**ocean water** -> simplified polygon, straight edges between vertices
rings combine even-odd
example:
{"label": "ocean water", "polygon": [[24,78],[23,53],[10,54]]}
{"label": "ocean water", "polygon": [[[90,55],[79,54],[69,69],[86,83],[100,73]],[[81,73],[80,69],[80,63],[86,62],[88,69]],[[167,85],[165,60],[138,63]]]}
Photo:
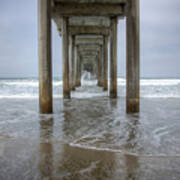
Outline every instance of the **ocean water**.
{"label": "ocean water", "polygon": [[96,81],[92,79],[82,79],[82,87],[77,88],[72,94],[72,100],[63,100],[62,95],[62,81],[59,79],[54,79],[53,85],[54,105],[54,113],[51,115],[40,115],[38,111],[38,80],[31,78],[25,79],[0,79],[0,180],[30,180],[34,179],[81,180],[169,180],[180,180],[180,79],[141,79],[141,102],[140,106],[141,112],[138,114],[127,115],[125,112],[125,80],[121,78],[118,79],[118,99],[112,99],[108,98],[108,92],[104,92],[101,88],[96,86]]}
{"label": "ocean water", "polygon": [[[140,91],[141,97],[150,98],[180,98],[180,79],[141,79],[140,84],[141,86]],[[22,78],[20,79],[0,79],[0,98],[37,98],[38,96],[38,79],[36,78]],[[93,80],[82,80],[82,83],[84,86],[82,90],[83,95],[78,93],[78,97],[76,93],[76,98],[81,98],[91,97],[95,96],[95,94],[101,96],[107,95],[107,93],[102,93],[98,91],[95,86],[97,81]],[[62,82],[59,78],[55,78],[53,82],[53,93],[54,97],[58,97],[62,98]],[[126,96],[125,91],[126,81],[122,78],[118,78],[118,91],[119,89],[118,95],[123,97]],[[92,86],[94,87],[92,88],[88,88]],[[92,91],[95,91],[93,95]],[[96,91],[97,90],[97,93],[95,93]]]}

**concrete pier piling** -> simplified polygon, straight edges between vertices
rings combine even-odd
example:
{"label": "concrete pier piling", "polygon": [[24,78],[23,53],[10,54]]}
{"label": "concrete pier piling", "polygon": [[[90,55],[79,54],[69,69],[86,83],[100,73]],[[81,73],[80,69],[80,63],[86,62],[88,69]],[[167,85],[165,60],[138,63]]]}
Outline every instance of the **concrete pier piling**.
{"label": "concrete pier piling", "polygon": [[97,60],[99,61],[98,64],[98,86],[101,86],[102,88],[103,84],[103,57],[104,59],[103,54],[103,47],[104,46],[100,45],[99,59]]}
{"label": "concrete pier piling", "polygon": [[[38,0],[39,4],[39,84],[39,96],[40,112],[45,113],[52,113],[52,73],[51,50],[51,18],[53,18],[62,37],[62,49],[63,71],[63,97],[68,99],[71,98],[71,91],[81,85],[81,75],[82,71],[88,71],[97,77],[98,83],[105,91],[108,90],[108,78],[110,79],[109,94],[111,98],[117,98],[118,94],[117,87],[117,32],[118,34],[117,28],[118,20],[122,19],[126,16],[127,54],[127,70],[126,103],[126,109],[127,113],[139,112],[139,71],[140,57],[139,53],[140,49],[139,35],[139,0],[93,0],[93,2],[88,0],[82,0],[81,2],[78,0]],[[110,57],[109,59],[108,52],[110,50]],[[108,69],[110,70],[109,75],[108,74]],[[110,68],[107,67],[109,63]],[[69,54],[70,51],[71,57]]]}
{"label": "concrete pier piling", "polygon": [[126,26],[127,33],[126,31],[127,39],[127,71],[126,69],[127,75],[127,81],[126,100],[126,107],[127,113],[139,112],[139,89],[140,83],[139,76],[140,52],[140,46],[139,17],[139,0],[129,0],[127,6],[127,19]]}
{"label": "concrete pier piling", "polygon": [[63,44],[62,48],[63,58],[63,97],[66,98],[70,98],[70,93],[69,76],[69,40],[68,23],[68,19],[67,17],[63,17],[62,20],[62,40]]}
{"label": "concrete pier piling", "polygon": [[104,60],[103,58],[104,62],[103,65],[104,63],[103,70],[103,85],[104,91],[108,90],[108,36],[104,36]]}
{"label": "concrete pier piling", "polygon": [[51,49],[51,7],[50,0],[38,0],[38,33],[39,39],[38,43],[39,49],[39,105],[40,113],[51,113],[53,112],[53,108],[52,89],[52,68]]}
{"label": "concrete pier piling", "polygon": [[77,87],[81,86],[81,58],[79,54],[79,52],[77,52],[76,59],[76,66],[75,79],[76,77],[75,82],[75,86]]}
{"label": "concrete pier piling", "polygon": [[75,89],[75,36],[73,35],[74,36],[70,36],[71,42],[71,56],[70,71],[70,89],[74,91]]}
{"label": "concrete pier piling", "polygon": [[111,35],[110,40],[111,38],[110,43],[110,59],[111,57],[110,62],[110,97],[112,98],[116,98],[117,96],[117,17],[113,17],[112,19],[111,17]]}

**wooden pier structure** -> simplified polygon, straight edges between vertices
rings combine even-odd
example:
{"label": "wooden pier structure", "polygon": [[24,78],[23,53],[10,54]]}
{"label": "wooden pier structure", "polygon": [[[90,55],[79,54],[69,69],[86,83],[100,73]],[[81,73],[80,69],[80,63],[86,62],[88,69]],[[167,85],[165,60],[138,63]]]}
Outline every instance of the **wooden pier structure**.
{"label": "wooden pier structure", "polygon": [[[38,15],[39,37],[39,95],[40,113],[53,113],[52,76],[51,38],[51,19],[53,19],[57,26],[60,36],[62,36],[62,49],[63,71],[63,98],[71,98],[71,92],[81,85],[81,76],[82,70],[87,70],[95,74],[98,80],[98,86],[102,86],[105,91],[108,90],[108,69],[110,69],[110,76],[109,94],[110,98],[117,98],[117,25],[119,20],[126,17],[126,52],[127,50],[126,58],[126,109],[127,113],[139,112],[139,75],[140,53],[139,10],[139,0],[38,0]],[[110,54],[110,58],[108,58],[108,51]],[[110,68],[107,67],[109,63]]]}

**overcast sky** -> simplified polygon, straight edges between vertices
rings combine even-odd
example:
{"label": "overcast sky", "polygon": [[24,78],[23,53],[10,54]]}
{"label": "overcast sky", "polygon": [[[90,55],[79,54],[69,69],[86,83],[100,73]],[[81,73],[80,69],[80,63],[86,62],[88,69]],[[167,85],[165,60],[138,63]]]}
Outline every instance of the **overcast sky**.
{"label": "overcast sky", "polygon": [[[180,0],[141,0],[140,12],[141,22],[141,77],[180,77]],[[37,22],[37,0],[0,0],[0,78],[7,77],[23,77],[38,76],[38,50],[37,46],[38,42],[37,40],[38,35]],[[125,20],[120,20],[118,26],[118,72],[120,76],[125,76]],[[58,34],[54,22],[53,24],[53,72],[54,76],[61,76],[61,65],[62,61],[61,54],[61,39]]]}

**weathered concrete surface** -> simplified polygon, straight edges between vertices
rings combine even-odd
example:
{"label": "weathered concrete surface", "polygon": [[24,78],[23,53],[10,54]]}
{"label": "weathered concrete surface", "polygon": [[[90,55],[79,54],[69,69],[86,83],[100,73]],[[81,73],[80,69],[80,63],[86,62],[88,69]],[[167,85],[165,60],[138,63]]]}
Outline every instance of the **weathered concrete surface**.
{"label": "weathered concrete surface", "polygon": [[63,58],[63,97],[66,98],[70,98],[70,94],[69,79],[69,43],[68,26],[68,18],[64,17],[62,20],[62,40],[63,44],[62,48]]}
{"label": "weathered concrete surface", "polygon": [[69,29],[69,33],[72,35],[90,35],[88,34],[95,35],[109,35],[109,28],[107,27],[89,26],[70,26]]}
{"label": "weathered concrete surface", "polygon": [[[139,0],[54,0],[50,1],[46,0],[45,1],[39,0],[42,3],[51,3],[52,11],[52,15],[57,25],[59,31],[63,38],[63,93],[65,98],[70,98],[69,77],[69,51],[68,53],[69,44],[68,40],[69,36],[78,36],[75,40],[74,46],[71,47],[71,55],[77,58],[71,58],[70,87],[73,88],[73,70],[76,69],[75,78],[76,76],[76,85],[80,86],[80,80],[82,65],[86,66],[92,66],[92,64],[96,64],[99,85],[103,86],[104,90],[107,90],[108,85],[107,81],[108,61],[108,36],[111,35],[110,46],[110,58],[111,56],[110,65],[111,65],[110,70],[110,97],[115,98],[117,97],[117,19],[121,17],[127,16],[127,90],[127,112],[139,112]],[[51,51],[47,43],[49,42],[50,34],[45,20],[41,25],[42,28],[40,34],[44,32],[45,34],[45,41],[42,46],[41,42],[40,42],[41,54],[48,52],[41,56],[46,59],[44,62],[40,60],[41,68],[47,69],[49,73],[43,73],[44,75],[40,76],[41,80],[40,85],[43,94],[48,92],[52,94],[52,80],[49,81],[49,90],[45,89],[48,83],[44,83],[47,81],[47,76],[51,78],[51,64],[48,65],[47,58],[50,58]],[[49,18],[50,9],[42,12]],[[74,49],[78,46],[77,54],[74,56]],[[75,60],[75,68],[73,68],[73,64]],[[40,73],[42,74],[43,69],[40,69]],[[41,37],[39,41],[43,41]],[[90,39],[89,36],[93,36]],[[103,37],[107,37],[104,40]],[[42,59],[42,57],[38,58]],[[44,90],[42,90],[43,86]]]}
{"label": "weathered concrete surface", "polygon": [[95,58],[97,56],[95,55],[83,55],[84,58]]}
{"label": "weathered concrete surface", "polygon": [[127,28],[126,26],[127,32],[127,80],[127,88],[126,97],[127,95],[126,103],[126,107],[127,113],[139,112],[139,77],[140,51],[139,47],[140,49],[139,20],[139,0],[130,0],[128,1],[127,12]]}
{"label": "weathered concrete surface", "polygon": [[98,86],[103,86],[103,54],[104,56],[103,51],[103,47],[101,44],[100,49],[100,51],[98,59],[98,74],[97,72],[98,76]]}
{"label": "weathered concrete surface", "polygon": [[116,4],[125,3],[129,0],[54,0],[55,3],[59,2],[63,3],[61,2],[68,3],[87,3],[94,4],[98,3],[103,4]]}
{"label": "weathered concrete surface", "polygon": [[103,65],[104,63],[103,70],[103,74],[104,72],[103,76],[104,80],[103,78],[103,87],[105,92],[108,88],[108,37],[106,36],[104,36],[104,61]]}
{"label": "weathered concrete surface", "polygon": [[70,88],[71,90],[75,90],[75,36],[71,36],[70,40],[71,38],[71,56],[70,71]]}
{"label": "weathered concrete surface", "polygon": [[78,45],[78,49],[81,50],[96,50],[100,51],[100,47],[101,46],[97,45],[90,44],[85,46],[81,45]]}
{"label": "weathered concrete surface", "polygon": [[117,18],[115,17],[114,16],[111,20],[111,30],[110,51],[110,79],[111,77],[110,84],[110,97],[112,98],[116,98],[117,96]]}
{"label": "weathered concrete surface", "polygon": [[124,14],[124,3],[109,4],[105,3],[104,4],[96,3],[72,3],[62,2],[60,3],[56,3],[56,4],[53,8],[53,12],[54,16],[92,16],[123,16]]}
{"label": "weathered concrete surface", "polygon": [[40,113],[52,113],[53,111],[52,89],[52,68],[51,49],[51,15],[50,0],[38,0],[38,15],[39,33],[38,31],[39,37],[39,45],[38,43],[39,49],[39,103]]}
{"label": "weathered concrete surface", "polygon": [[[76,34],[79,28],[80,34],[84,34],[83,33],[85,30],[89,32],[92,31],[94,35],[95,34],[98,34],[100,32],[102,34],[108,33],[107,30],[110,26],[110,19],[109,17],[97,16],[91,16],[93,17],[85,16],[72,16],[74,17],[69,17],[69,21],[68,23],[70,27],[70,31],[72,35],[73,34],[78,35]],[[61,16],[58,15],[58,13],[54,13],[53,16],[53,18],[57,26],[57,28],[61,36],[61,29],[62,23]],[[81,27],[86,27],[86,29],[85,29]],[[100,30],[97,29],[100,28]]]}
{"label": "weathered concrete surface", "polygon": [[97,56],[99,53],[99,51],[97,51],[93,50],[95,51],[90,50],[92,51],[85,50],[84,51],[80,51],[78,52],[82,55],[80,56]]}
{"label": "weathered concrete surface", "polygon": [[82,63],[85,62],[86,63],[90,63],[94,61],[96,61],[97,56],[90,57],[86,57],[82,56]]}
{"label": "weathered concrete surface", "polygon": [[69,25],[72,26],[89,26],[104,27],[110,27],[110,18],[101,16],[91,16],[93,17],[86,16],[82,17],[84,16],[73,16],[75,17],[70,17],[69,20]]}
{"label": "weathered concrete surface", "polygon": [[81,57],[78,52],[77,50],[76,61],[76,70],[75,75],[76,79],[75,80],[75,86],[77,87],[81,86]]}
{"label": "weathered concrete surface", "polygon": [[99,35],[82,35],[78,36],[77,34],[76,39],[77,40],[82,40],[88,38],[86,39],[91,39],[95,40],[98,39],[103,40],[103,36]]}
{"label": "weathered concrete surface", "polygon": [[76,43],[74,44],[79,45],[84,45],[85,46],[91,44],[97,45],[95,44],[99,45],[103,45],[104,41],[103,43],[103,36],[96,36],[98,35],[94,36],[96,35],[92,36],[93,35],[89,36],[91,35],[87,36],[89,35],[84,36],[83,35],[79,36],[76,36]]}
{"label": "weathered concrete surface", "polygon": [[88,26],[107,27],[110,25],[109,17],[113,16],[117,16],[120,17],[125,16],[125,7],[128,0],[52,0],[52,16],[56,23],[59,30],[60,32],[61,30],[61,24],[60,17],[64,16],[68,16],[70,17],[69,22],[70,25]]}

